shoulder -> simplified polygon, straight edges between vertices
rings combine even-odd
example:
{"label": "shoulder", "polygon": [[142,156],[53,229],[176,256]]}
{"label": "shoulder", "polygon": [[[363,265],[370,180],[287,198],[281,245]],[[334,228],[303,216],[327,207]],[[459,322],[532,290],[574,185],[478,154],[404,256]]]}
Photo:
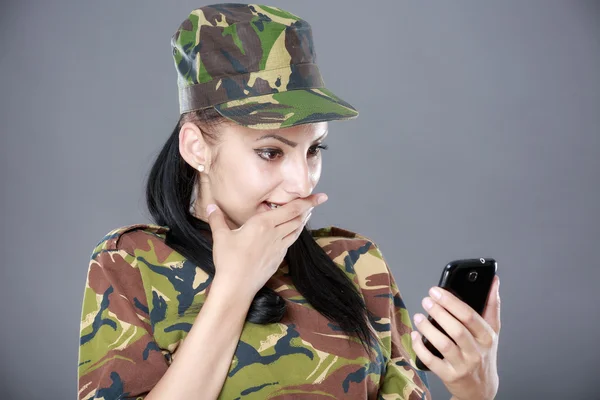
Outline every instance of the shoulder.
{"label": "shoulder", "polygon": [[148,247],[148,240],[163,242],[166,234],[169,228],[165,226],[143,223],[118,227],[105,234],[96,245],[93,250],[92,259],[100,253],[108,251],[124,251],[133,255],[136,249],[142,247]]}
{"label": "shoulder", "polygon": [[357,251],[361,249],[367,252],[371,251],[375,254],[381,254],[378,247],[373,240],[368,237],[353,231],[335,226],[328,226],[322,228],[311,230],[311,234],[317,243],[328,250],[338,249],[341,251]]}
{"label": "shoulder", "polygon": [[310,231],[315,240],[323,249],[337,264],[341,264],[349,274],[352,272],[363,277],[365,279],[381,274],[388,275],[389,271],[382,254],[379,248],[373,240],[366,236],[350,230],[334,226],[330,226]]}

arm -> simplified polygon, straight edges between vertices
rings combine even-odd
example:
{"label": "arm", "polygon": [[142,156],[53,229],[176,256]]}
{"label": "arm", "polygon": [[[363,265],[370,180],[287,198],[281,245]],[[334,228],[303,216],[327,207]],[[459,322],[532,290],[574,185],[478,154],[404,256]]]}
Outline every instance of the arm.
{"label": "arm", "polygon": [[252,300],[251,296],[240,296],[240,292],[232,293],[230,286],[215,279],[212,284],[209,294],[189,333],[178,350],[169,369],[147,396],[146,400],[190,398],[217,399],[228,371]]}
{"label": "arm", "polygon": [[227,285],[214,280],[207,299],[192,328],[176,353],[170,366],[165,357],[167,352],[161,350],[154,340],[149,320],[148,307],[140,271],[135,266],[134,257],[121,249],[101,250],[93,255],[90,264],[83,301],[80,337],[78,379],[79,383],[78,399],[128,399],[199,398],[217,398],[232,360],[252,297],[243,293],[231,293]]}

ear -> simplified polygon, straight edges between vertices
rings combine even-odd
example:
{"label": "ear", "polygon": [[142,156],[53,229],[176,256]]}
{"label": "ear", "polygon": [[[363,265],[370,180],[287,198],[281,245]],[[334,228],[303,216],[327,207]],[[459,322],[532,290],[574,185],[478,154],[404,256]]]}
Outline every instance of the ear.
{"label": "ear", "polygon": [[208,170],[207,162],[209,159],[209,153],[210,149],[203,136],[199,128],[194,124],[190,122],[186,122],[181,126],[179,133],[179,150],[182,157],[185,161],[195,169],[201,164],[205,166],[205,170]]}

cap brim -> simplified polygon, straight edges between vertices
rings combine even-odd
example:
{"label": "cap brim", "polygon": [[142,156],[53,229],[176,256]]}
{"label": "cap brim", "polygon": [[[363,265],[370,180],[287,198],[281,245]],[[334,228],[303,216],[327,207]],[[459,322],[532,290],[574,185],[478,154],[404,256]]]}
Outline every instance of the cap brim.
{"label": "cap brim", "polygon": [[253,96],[216,105],[214,107],[221,115],[240,125],[256,129],[275,129],[316,122],[336,120],[345,120],[357,117],[359,113],[355,108],[325,88],[313,88],[311,89],[297,89],[265,95]]}

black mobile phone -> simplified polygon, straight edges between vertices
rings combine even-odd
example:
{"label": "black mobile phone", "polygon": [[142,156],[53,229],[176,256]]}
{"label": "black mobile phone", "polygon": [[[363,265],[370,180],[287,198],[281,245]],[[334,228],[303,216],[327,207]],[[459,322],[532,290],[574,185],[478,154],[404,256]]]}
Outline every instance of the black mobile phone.
{"label": "black mobile phone", "polygon": [[[491,258],[480,258],[478,259],[470,259],[456,260],[447,264],[443,270],[438,286],[450,292],[474,309],[481,316],[485,308],[493,280],[497,270],[497,262]],[[425,346],[436,356],[443,360],[443,355],[429,342],[425,336],[422,336],[422,340]],[[452,340],[440,325],[429,315],[428,320],[438,329]],[[421,370],[430,371],[417,356],[416,365]]]}

